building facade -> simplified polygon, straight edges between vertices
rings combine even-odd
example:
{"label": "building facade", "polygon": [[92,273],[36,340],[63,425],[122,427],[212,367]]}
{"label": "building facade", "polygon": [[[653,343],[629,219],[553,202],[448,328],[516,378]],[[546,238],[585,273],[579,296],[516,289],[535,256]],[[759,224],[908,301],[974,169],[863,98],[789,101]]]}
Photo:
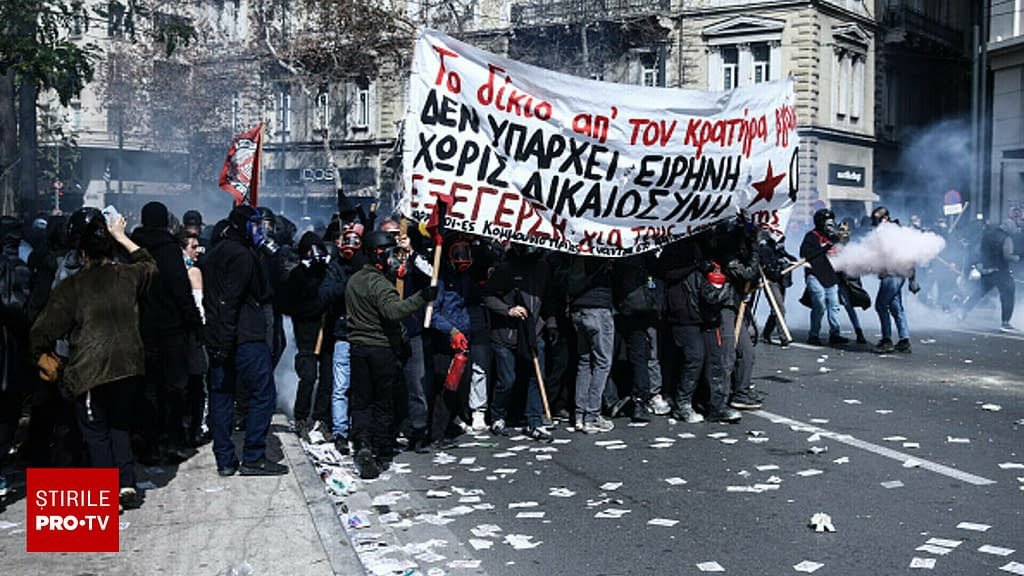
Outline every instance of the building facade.
{"label": "building facade", "polygon": [[987,172],[989,184],[984,214],[990,220],[996,223],[1011,215],[1024,224],[1024,22],[1024,3],[1020,0],[988,0],[988,32],[986,49],[990,70],[990,90],[991,122],[990,126],[991,146]]}

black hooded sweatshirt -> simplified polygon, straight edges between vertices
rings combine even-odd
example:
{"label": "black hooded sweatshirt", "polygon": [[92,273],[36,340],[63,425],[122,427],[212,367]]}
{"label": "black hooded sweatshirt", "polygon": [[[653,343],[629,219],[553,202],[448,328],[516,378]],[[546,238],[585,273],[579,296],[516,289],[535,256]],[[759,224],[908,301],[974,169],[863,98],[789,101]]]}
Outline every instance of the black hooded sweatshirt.
{"label": "black hooded sweatshirt", "polygon": [[172,335],[198,329],[202,326],[201,318],[193,297],[180,245],[167,229],[160,228],[140,227],[132,233],[131,238],[134,242],[149,252],[156,261],[158,273],[142,296],[140,304],[140,329],[144,344],[148,347],[156,344],[160,336]]}

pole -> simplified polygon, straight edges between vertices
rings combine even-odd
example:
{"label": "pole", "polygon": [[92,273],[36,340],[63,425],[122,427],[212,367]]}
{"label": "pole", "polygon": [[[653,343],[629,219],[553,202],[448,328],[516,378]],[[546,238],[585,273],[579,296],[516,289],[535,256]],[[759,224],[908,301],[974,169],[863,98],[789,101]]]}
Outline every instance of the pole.
{"label": "pole", "polygon": [[[404,237],[407,236],[408,230],[408,218],[402,215],[399,225],[399,229],[400,237]],[[401,277],[396,280],[396,288],[399,294],[400,298],[402,298],[404,294],[404,277]]]}
{"label": "pole", "polygon": [[764,288],[765,293],[776,319],[777,323],[782,330],[787,342],[791,342],[793,339],[787,324],[767,278],[764,272],[763,268],[759,267],[759,270]]}
{"label": "pole", "polygon": [[551,415],[543,378],[538,356],[536,350],[532,350],[532,360],[544,410],[545,416],[549,422],[551,419]]}
{"label": "pole", "polygon": [[744,297],[739,306],[734,328],[734,346],[738,343],[739,337],[748,303],[748,299],[747,298],[750,293],[751,287],[751,283],[748,279],[745,284],[743,289]]}
{"label": "pole", "polygon": [[[433,261],[433,267],[430,287],[436,287],[438,283],[439,273],[441,262],[441,255],[443,247],[443,243],[436,243]],[[424,328],[429,328],[431,323],[434,305],[434,300],[428,303],[424,319]]]}

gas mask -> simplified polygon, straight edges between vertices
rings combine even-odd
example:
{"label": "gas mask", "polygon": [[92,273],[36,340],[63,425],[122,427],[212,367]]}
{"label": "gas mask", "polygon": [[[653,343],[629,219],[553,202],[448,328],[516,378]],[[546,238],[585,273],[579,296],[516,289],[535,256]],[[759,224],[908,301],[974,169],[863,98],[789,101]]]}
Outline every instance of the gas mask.
{"label": "gas mask", "polygon": [[278,246],[271,236],[268,228],[264,226],[264,222],[257,212],[246,224],[246,233],[253,246],[269,256],[274,256],[278,250]]}
{"label": "gas mask", "polygon": [[338,242],[340,254],[345,260],[351,260],[362,247],[363,225],[356,223],[352,223],[344,226]]}
{"label": "gas mask", "polygon": [[473,263],[472,251],[469,242],[464,240],[457,240],[448,248],[448,255],[449,261],[454,269],[458,272],[467,272],[471,267]]}

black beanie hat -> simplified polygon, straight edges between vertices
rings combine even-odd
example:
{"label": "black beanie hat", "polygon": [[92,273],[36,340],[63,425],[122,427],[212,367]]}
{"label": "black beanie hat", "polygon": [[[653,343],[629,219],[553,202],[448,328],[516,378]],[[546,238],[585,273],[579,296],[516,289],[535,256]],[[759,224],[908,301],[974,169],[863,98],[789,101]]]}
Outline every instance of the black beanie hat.
{"label": "black beanie hat", "polygon": [[167,207],[159,202],[149,202],[141,209],[141,222],[142,226],[152,228],[169,228],[169,217]]}

